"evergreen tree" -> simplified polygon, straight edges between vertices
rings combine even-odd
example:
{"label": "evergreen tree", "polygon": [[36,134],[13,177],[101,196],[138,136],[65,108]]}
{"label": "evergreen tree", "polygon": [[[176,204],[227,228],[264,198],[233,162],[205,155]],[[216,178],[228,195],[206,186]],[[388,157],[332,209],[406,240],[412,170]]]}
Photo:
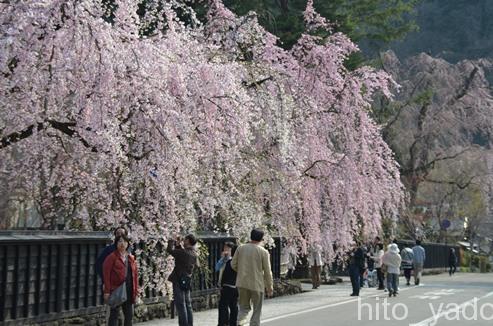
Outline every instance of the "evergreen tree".
{"label": "evergreen tree", "polygon": [[[414,8],[420,0],[314,0],[314,6],[318,13],[334,24],[333,28],[335,32],[342,32],[350,37],[355,42],[366,47],[369,53],[373,53],[392,41],[401,39],[408,33],[417,29],[414,19]],[[303,14],[307,4],[307,0],[252,0],[248,1],[234,0],[225,0],[225,4],[239,15],[244,15],[250,11],[256,11],[259,21],[267,30],[279,37],[282,47],[289,49],[296,43],[304,29]],[[349,66],[358,66],[364,58],[359,54],[351,57]]]}

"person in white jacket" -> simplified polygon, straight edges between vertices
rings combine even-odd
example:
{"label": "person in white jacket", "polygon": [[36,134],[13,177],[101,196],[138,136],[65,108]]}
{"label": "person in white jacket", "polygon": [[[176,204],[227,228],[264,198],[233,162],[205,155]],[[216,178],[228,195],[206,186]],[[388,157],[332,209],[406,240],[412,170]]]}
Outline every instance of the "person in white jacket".
{"label": "person in white jacket", "polygon": [[288,241],[288,243],[282,248],[281,253],[281,274],[286,273],[286,277],[287,279],[291,279],[294,275],[295,269],[296,269],[297,259],[297,250],[296,246],[292,243]]}
{"label": "person in white jacket", "polygon": [[320,286],[321,282],[321,268],[323,264],[322,263],[321,251],[319,247],[315,245],[316,246],[312,246],[308,253],[307,259],[310,267],[312,280],[312,289],[316,289]]}
{"label": "person in white jacket", "polygon": [[385,289],[384,282],[384,274],[382,270],[382,259],[384,254],[383,245],[382,243],[377,243],[376,246],[376,252],[372,255],[370,257],[374,262],[374,266],[377,272],[378,284],[379,282],[378,290],[383,290]]}
{"label": "person in white jacket", "polygon": [[387,286],[389,293],[390,298],[393,294],[395,297],[398,293],[398,280],[400,272],[401,258],[397,244],[393,243],[388,246],[388,250],[384,255],[382,259],[383,264],[387,266]]}

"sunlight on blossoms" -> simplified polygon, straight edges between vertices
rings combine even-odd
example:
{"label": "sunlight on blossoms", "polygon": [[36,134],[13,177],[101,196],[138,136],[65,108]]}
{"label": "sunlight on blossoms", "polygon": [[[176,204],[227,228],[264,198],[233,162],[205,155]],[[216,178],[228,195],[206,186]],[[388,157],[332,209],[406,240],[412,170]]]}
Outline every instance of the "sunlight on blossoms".
{"label": "sunlight on blossoms", "polygon": [[243,239],[254,226],[265,226],[272,236],[285,236],[305,250],[310,244],[322,245],[325,260],[330,261],[346,252],[353,244],[356,236],[371,237],[380,231],[382,217],[397,215],[404,198],[398,167],[388,146],[382,139],[378,125],[369,117],[367,110],[377,92],[390,96],[394,83],[387,74],[367,67],[348,72],[343,63],[358,47],[340,32],[324,38],[309,32],[318,29],[330,30],[330,25],[315,12],[310,0],[305,17],[309,30],[290,51],[279,48],[276,38],[258,24],[255,13],[238,18],[218,0],[211,1],[205,22],[199,22],[190,9],[186,18],[179,1],[164,1],[163,12],[150,11],[139,17],[136,1],[122,0],[113,14],[109,16],[102,2],[94,0],[78,1],[56,0],[42,3],[19,1],[1,4],[0,90],[2,99],[0,114],[0,169],[8,171],[9,188],[33,200],[46,228],[52,227],[58,216],[65,216],[67,229],[107,230],[122,222],[128,226],[132,240],[145,242],[162,274],[142,266],[145,286],[167,292],[165,280],[172,266],[157,248],[175,233],[204,231],[225,232]]}

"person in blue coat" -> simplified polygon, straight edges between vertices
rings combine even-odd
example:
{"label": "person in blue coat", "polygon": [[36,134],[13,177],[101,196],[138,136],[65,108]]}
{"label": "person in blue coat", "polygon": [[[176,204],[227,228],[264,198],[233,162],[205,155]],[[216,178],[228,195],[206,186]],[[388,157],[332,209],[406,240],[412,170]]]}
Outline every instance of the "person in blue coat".
{"label": "person in blue coat", "polygon": [[237,273],[231,268],[231,262],[236,250],[236,245],[231,242],[225,242],[221,259],[216,264],[215,271],[219,272],[219,276],[220,298],[218,308],[219,319],[218,326],[237,326],[238,308],[238,290],[236,287],[236,281]]}

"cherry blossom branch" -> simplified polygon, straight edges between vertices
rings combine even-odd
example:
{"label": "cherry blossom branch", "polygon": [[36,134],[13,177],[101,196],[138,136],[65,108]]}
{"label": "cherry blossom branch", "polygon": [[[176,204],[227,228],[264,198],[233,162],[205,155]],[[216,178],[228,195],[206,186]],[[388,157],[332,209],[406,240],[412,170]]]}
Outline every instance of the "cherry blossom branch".
{"label": "cherry blossom branch", "polygon": [[89,144],[84,138],[79,135],[77,131],[73,129],[77,124],[73,122],[61,122],[54,120],[48,120],[46,121],[31,125],[20,131],[14,132],[0,139],[0,149],[2,149],[32,136],[35,131],[39,132],[47,129],[47,127],[51,127],[63,133],[70,137],[74,137],[80,140],[82,144],[86,147],[91,149],[91,152],[97,152],[97,149]]}
{"label": "cherry blossom branch", "polygon": [[262,79],[255,81],[249,83],[245,81],[243,81],[243,85],[244,85],[249,88],[257,87],[264,83],[268,81],[273,80],[273,76],[269,76]]}
{"label": "cherry blossom branch", "polygon": [[303,171],[303,175],[307,176],[314,179],[315,179],[319,178],[308,173],[310,170],[314,168],[317,164],[321,163],[325,163],[331,165],[336,165],[340,166],[340,165],[345,158],[346,158],[346,154],[344,154],[343,157],[336,162],[329,162],[331,161],[320,159],[322,160],[315,160],[308,168]]}

